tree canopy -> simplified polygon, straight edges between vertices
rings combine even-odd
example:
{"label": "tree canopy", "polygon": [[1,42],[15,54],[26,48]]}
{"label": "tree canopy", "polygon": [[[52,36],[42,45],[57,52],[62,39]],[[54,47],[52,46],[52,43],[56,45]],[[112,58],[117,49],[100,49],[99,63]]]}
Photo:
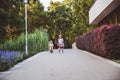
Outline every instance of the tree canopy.
{"label": "tree canopy", "polygon": [[[62,34],[64,39],[65,39],[65,47],[70,48],[72,43],[74,42],[75,35],[76,36],[82,34],[93,29],[95,27],[91,25],[89,25],[88,20],[88,12],[95,0],[64,0],[61,2],[58,1],[56,2],[51,1],[47,11],[44,10],[44,7],[40,1],[41,0],[29,0],[28,6],[28,33],[36,31],[34,30],[40,28],[46,29],[50,37],[50,39],[54,40],[54,43],[57,44],[57,39],[59,34]],[[25,26],[24,4],[23,0],[1,0],[0,3],[0,37],[3,39],[0,39],[0,42],[4,42],[5,40],[10,39],[17,38],[20,34],[25,32]]]}

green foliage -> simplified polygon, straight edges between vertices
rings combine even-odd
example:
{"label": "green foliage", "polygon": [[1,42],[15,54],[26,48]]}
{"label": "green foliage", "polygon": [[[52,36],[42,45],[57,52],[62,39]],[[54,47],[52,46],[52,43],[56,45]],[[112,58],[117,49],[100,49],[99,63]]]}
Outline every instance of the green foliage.
{"label": "green foliage", "polygon": [[[74,40],[73,38],[78,35],[83,34],[95,28],[93,25],[89,25],[88,20],[88,12],[95,0],[63,0],[63,2],[58,2],[60,1],[55,2],[51,1],[50,4],[49,8],[48,6],[48,11],[44,11],[44,8],[40,0],[29,0],[28,9],[28,32],[34,32],[34,31],[42,26],[42,28],[47,29],[49,36],[50,34],[50,39],[53,39],[56,45],[57,41],[57,39],[59,34],[62,34],[65,40],[65,45],[66,47],[70,47]],[[0,42],[3,42],[8,39],[13,39],[18,37],[21,33],[25,32],[25,23],[24,16],[25,18],[24,8],[24,4],[22,0],[10,0],[10,2],[2,0],[0,7],[0,17],[2,20],[0,19],[0,37],[4,39],[0,39]]]}
{"label": "green foliage", "polygon": [[33,33],[35,34],[29,34],[28,39],[28,47],[29,53],[35,53],[49,49],[48,48],[48,42],[49,40],[48,35],[45,31],[41,30],[37,30]]}
{"label": "green foliage", "polygon": [[69,7],[67,6],[69,5],[64,2],[52,2],[52,0],[48,9],[48,14],[50,15],[51,21],[51,25],[48,25],[48,29],[47,27],[48,31],[49,35],[50,33],[50,38],[54,40],[55,44],[57,44],[57,39],[59,34],[62,34],[65,40],[65,47],[68,47],[68,45],[67,45],[69,42],[68,38],[69,34],[68,33],[70,29],[70,28],[72,25],[72,11],[71,7]]}
{"label": "green foliage", "polygon": [[[0,37],[3,37],[1,38],[8,40],[6,39],[11,39],[11,38],[13,39],[17,37],[22,33],[25,32],[25,14],[24,10],[25,12],[24,6],[25,8],[24,3],[24,1],[22,0],[16,0],[4,1],[2,0],[0,8]],[[40,26],[44,26],[48,23],[44,21],[48,20],[47,19],[46,13],[47,14],[44,10],[44,8],[42,4],[41,4],[39,0],[29,0],[28,9],[28,28],[29,32],[34,32],[36,28],[40,28]],[[1,43],[4,40],[0,40]]]}
{"label": "green foliage", "polygon": [[75,30],[76,32],[76,29],[80,31],[77,33],[82,34],[90,30],[91,30],[92,25],[91,27],[89,24],[89,13],[88,15],[89,11],[89,10],[95,1],[96,0],[74,0],[73,3],[74,19],[74,23],[76,28]]}
{"label": "green foliage", "polygon": [[120,60],[112,60],[114,61],[120,64]]}
{"label": "green foliage", "polygon": [[28,29],[30,32],[34,32],[36,28],[40,28],[42,25],[43,27],[47,25],[47,22],[49,22],[47,18],[48,18],[47,14],[44,10],[44,9],[43,5],[38,1],[40,0],[33,1],[35,0],[31,0],[29,1],[28,10],[28,26],[29,24]]}
{"label": "green foliage", "polygon": [[[28,52],[29,50],[28,54],[32,55],[37,53],[41,51],[47,50],[48,48],[48,35],[42,28],[41,30],[37,30],[33,33],[30,33],[28,36]],[[21,34],[17,39],[13,39],[9,40],[3,44],[0,45],[0,50],[4,50],[15,51],[19,51],[24,52],[25,50],[25,34]]]}
{"label": "green foliage", "polygon": [[[48,43],[49,38],[48,35],[44,29],[36,29],[33,33],[29,33],[28,36],[28,55],[25,54],[25,41],[26,43],[25,39],[25,35],[23,32],[18,38],[14,39],[11,39],[7,40],[4,44],[0,44],[0,71],[6,70],[14,65],[20,61],[22,61],[22,60],[27,58],[38,53],[39,52],[43,51],[48,50],[48,45],[49,41]],[[16,53],[20,52],[19,55]],[[22,59],[21,57],[22,54]],[[15,59],[14,57],[15,55]],[[16,57],[17,56],[19,57]]]}
{"label": "green foliage", "polygon": [[92,0],[85,0],[87,1],[83,0],[63,0],[63,2],[55,2],[51,1],[50,4],[50,6],[48,8],[48,12],[50,16],[52,25],[47,25],[50,26],[46,29],[48,29],[48,33],[50,34],[50,38],[56,41],[55,42],[56,44],[59,33],[60,34],[62,34],[65,40],[65,45],[67,48],[71,47],[71,46],[74,41],[74,39],[73,38],[78,35],[82,34],[95,28],[93,25],[89,25],[88,18],[88,14],[89,10],[92,5],[94,1],[95,0],[90,1]]}

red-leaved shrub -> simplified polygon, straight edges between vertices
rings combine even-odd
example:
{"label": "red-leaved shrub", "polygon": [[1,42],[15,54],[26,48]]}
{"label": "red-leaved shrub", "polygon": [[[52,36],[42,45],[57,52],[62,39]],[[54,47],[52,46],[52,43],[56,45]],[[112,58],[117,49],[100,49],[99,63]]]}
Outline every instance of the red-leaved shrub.
{"label": "red-leaved shrub", "polygon": [[110,58],[120,58],[120,26],[118,25],[104,25],[100,27],[87,33],[83,35],[81,35],[75,38],[76,46],[80,49],[86,50],[102,56]]}

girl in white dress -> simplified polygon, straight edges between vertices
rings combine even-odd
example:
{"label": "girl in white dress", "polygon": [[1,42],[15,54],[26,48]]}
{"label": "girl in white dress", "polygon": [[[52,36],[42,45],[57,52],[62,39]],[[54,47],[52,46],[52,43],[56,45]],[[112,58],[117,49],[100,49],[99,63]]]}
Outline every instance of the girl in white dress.
{"label": "girl in white dress", "polygon": [[59,34],[58,42],[58,46],[59,54],[62,49],[62,53],[63,51],[64,45],[64,41],[61,34],[60,36]]}

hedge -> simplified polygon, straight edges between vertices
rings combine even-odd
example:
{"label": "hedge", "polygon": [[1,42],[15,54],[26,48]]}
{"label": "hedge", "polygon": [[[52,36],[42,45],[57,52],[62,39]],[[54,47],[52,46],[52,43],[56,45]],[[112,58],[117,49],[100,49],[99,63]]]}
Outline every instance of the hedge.
{"label": "hedge", "polygon": [[75,40],[76,44],[76,46],[80,49],[86,50],[99,55],[104,57],[111,58],[120,58],[120,26],[118,25],[104,25],[91,31],[83,35],[77,36]]}

